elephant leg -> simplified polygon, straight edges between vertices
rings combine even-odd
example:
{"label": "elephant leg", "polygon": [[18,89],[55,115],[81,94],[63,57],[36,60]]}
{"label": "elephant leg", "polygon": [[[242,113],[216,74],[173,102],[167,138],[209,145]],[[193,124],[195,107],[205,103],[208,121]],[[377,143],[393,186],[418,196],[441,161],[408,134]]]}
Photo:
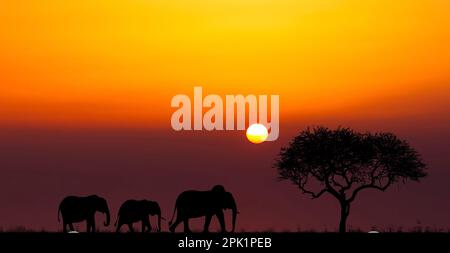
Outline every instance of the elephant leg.
{"label": "elephant leg", "polygon": [[86,222],[86,231],[87,233],[91,232],[91,226],[92,226],[90,221],[89,218]]}
{"label": "elephant leg", "polygon": [[67,224],[69,225],[70,232],[71,231],[75,231],[75,230],[72,223]]}
{"label": "elephant leg", "polygon": [[151,232],[152,228],[149,218],[148,219],[147,217],[146,222],[148,228],[148,232]]}
{"label": "elephant leg", "polygon": [[183,220],[184,226],[184,232],[187,233],[191,233],[189,226],[189,220],[190,219],[186,218]]}
{"label": "elephant leg", "polygon": [[219,221],[221,229],[221,232],[226,232],[224,217],[224,214],[222,210],[220,210],[220,211],[216,213],[216,215]]}
{"label": "elephant leg", "polygon": [[177,217],[176,221],[169,227],[169,229],[171,232],[175,232],[176,227],[183,221]]}
{"label": "elephant leg", "polygon": [[91,231],[93,233],[97,232],[96,231],[96,227],[95,220],[92,220]]}
{"label": "elephant leg", "polygon": [[[151,232],[152,226],[151,228],[151,224],[148,217],[147,218],[147,219],[142,220],[142,224],[143,230],[142,232]],[[147,230],[144,229],[147,228]]]}
{"label": "elephant leg", "polygon": [[120,231],[120,229],[123,224],[121,223],[119,223],[117,224],[116,233],[119,233]]}
{"label": "elephant leg", "polygon": [[86,221],[87,229],[88,234],[90,232],[95,232],[95,217],[89,217]]}
{"label": "elephant leg", "polygon": [[205,218],[204,228],[203,232],[206,233],[208,232],[212,216],[213,215],[206,215]]}
{"label": "elephant leg", "polygon": [[134,232],[133,225],[132,223],[129,223],[127,224],[129,228],[129,231],[133,233]]}
{"label": "elephant leg", "polygon": [[63,233],[66,233],[67,231],[67,223],[63,222]]}

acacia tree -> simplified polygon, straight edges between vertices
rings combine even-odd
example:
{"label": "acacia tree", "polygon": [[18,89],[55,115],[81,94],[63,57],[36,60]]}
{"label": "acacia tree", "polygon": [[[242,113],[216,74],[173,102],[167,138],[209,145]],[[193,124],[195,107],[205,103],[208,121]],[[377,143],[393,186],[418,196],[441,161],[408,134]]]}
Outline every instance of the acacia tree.
{"label": "acacia tree", "polygon": [[360,192],[366,189],[372,189],[384,191],[393,184],[399,182],[404,183],[408,180],[417,181],[426,176],[426,166],[417,152],[405,141],[398,139],[395,135],[388,133],[359,133],[347,128],[340,128],[333,130],[323,127],[307,128],[293,139],[289,146],[282,149],[275,163],[280,179],[290,181],[298,187],[302,193],[309,195],[314,199],[318,198],[325,194],[329,194],[338,200],[341,210],[340,215],[339,232],[346,232],[347,219],[350,213],[350,206]]}

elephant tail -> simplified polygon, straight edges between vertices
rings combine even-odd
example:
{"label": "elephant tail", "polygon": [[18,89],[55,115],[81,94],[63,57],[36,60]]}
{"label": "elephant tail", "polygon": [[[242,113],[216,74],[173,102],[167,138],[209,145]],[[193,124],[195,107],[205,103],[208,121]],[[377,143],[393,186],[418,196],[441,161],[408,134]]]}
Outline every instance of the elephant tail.
{"label": "elephant tail", "polygon": [[175,205],[172,217],[170,221],[169,222],[169,226],[172,225],[172,222],[174,218],[175,213],[177,209],[177,204],[175,204]]}

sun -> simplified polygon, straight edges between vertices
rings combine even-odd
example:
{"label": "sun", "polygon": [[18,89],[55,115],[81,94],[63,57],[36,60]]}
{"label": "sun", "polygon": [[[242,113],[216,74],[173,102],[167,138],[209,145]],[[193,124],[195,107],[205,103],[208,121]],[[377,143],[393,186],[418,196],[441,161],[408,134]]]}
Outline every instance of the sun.
{"label": "sun", "polygon": [[267,139],[268,135],[268,131],[266,127],[264,125],[260,124],[251,124],[253,125],[249,126],[246,132],[247,139],[251,142],[257,144],[264,142]]}

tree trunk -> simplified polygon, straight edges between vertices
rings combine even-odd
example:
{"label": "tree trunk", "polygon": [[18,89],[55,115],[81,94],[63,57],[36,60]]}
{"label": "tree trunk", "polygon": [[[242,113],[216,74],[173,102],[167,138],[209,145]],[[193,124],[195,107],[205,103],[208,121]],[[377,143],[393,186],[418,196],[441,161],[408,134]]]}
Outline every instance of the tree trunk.
{"label": "tree trunk", "polygon": [[345,202],[341,202],[341,211],[339,227],[339,232],[341,233],[345,233],[347,230],[347,220],[350,210],[350,203]]}

